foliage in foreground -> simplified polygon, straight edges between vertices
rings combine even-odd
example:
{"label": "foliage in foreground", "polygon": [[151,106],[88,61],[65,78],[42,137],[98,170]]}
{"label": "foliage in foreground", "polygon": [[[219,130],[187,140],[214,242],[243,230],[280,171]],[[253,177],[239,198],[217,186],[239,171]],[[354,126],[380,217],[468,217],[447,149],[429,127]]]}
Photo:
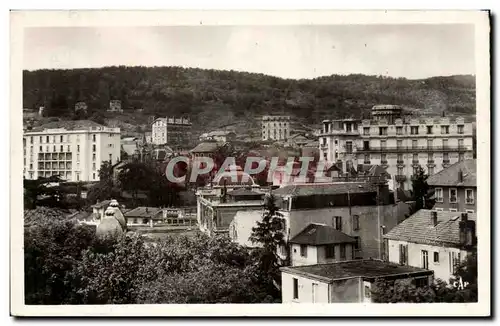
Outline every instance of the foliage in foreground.
{"label": "foliage in foreground", "polygon": [[227,237],[221,236],[212,238],[199,234],[191,237],[179,235],[169,237],[152,243],[139,236],[126,236],[116,241],[95,239],[94,230],[65,221],[52,221],[25,228],[25,296],[26,304],[123,304],[146,303],[242,303],[279,302],[279,293],[268,291],[271,281],[259,268],[258,258],[255,254],[231,242]]}

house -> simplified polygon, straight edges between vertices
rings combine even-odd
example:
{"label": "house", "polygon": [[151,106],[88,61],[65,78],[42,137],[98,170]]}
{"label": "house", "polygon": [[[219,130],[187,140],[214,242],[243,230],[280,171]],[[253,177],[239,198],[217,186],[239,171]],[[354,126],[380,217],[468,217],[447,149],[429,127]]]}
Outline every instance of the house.
{"label": "house", "polygon": [[254,207],[254,209],[241,210],[237,211],[228,228],[229,230],[229,236],[232,241],[242,246],[252,248],[261,247],[263,244],[251,242],[250,238],[252,231],[253,227],[257,226],[257,222],[261,221],[263,216],[264,210],[262,206],[258,207]]}
{"label": "house", "polygon": [[465,259],[468,253],[476,249],[476,215],[472,214],[421,209],[388,232],[384,237],[388,251],[387,255],[390,262],[397,263],[401,265],[420,267],[434,271],[434,276],[448,282],[459,262]]}
{"label": "house", "polygon": [[195,212],[193,213],[189,210],[178,208],[163,208],[162,213],[164,222],[169,226],[191,226],[196,225],[197,221]]}
{"label": "house", "polygon": [[477,196],[476,173],[476,159],[471,159],[458,162],[439,172],[430,176],[427,180],[427,184],[434,188],[435,205],[433,209],[454,212],[465,212],[472,213],[476,212],[477,207],[476,200]]}
{"label": "house", "polygon": [[181,118],[165,117],[167,118],[159,118],[153,121],[151,125],[152,131],[151,133],[152,137],[152,142],[156,145],[163,145],[167,144],[173,146],[178,146],[187,143],[191,142],[191,136],[192,124],[189,119]]}
{"label": "house", "polygon": [[319,183],[288,185],[272,191],[275,197],[279,198],[279,211],[285,222],[285,239],[292,239],[312,223],[326,224],[352,237],[358,237],[359,241],[354,245],[354,258],[371,258],[382,259],[384,254],[383,234],[390,230],[403,220],[408,211],[408,205],[404,203],[395,203],[393,194],[386,185],[369,182],[341,182]]}
{"label": "house", "polygon": [[357,245],[358,239],[350,236],[328,225],[315,223],[311,223],[293,238],[289,241],[290,245],[290,251],[291,265],[295,266],[321,264],[345,260],[351,260],[355,258],[354,250]]}
{"label": "house", "polygon": [[282,278],[282,303],[368,303],[372,302],[371,292],[372,284],[378,279],[392,280],[413,279],[418,286],[427,285],[432,281],[433,275],[432,271],[410,266],[404,266],[377,260],[352,260],[325,264],[307,265],[281,268]]}
{"label": "house", "polygon": [[232,131],[218,130],[220,131],[214,131],[202,134],[200,137],[201,142],[202,141],[209,140],[213,140],[217,142],[222,143],[230,142],[236,140],[236,133]]}
{"label": "house", "polygon": [[[288,142],[291,146],[296,147],[302,147],[309,143],[310,141],[304,134],[300,133],[296,133],[289,137]],[[317,142],[316,145],[315,147],[317,147]]]}
{"label": "house", "polygon": [[121,101],[119,100],[111,100],[109,104],[109,108],[106,110],[109,112],[123,112],[122,105]]}
{"label": "house", "polygon": [[163,214],[161,208],[153,207],[137,207],[125,213],[124,215],[126,219],[127,225],[132,226],[147,226],[152,227],[163,222]]}
{"label": "house", "polygon": [[215,141],[211,140],[212,141],[205,141],[200,143],[194,148],[190,151],[191,155],[194,157],[203,157],[201,156],[209,157],[213,157],[213,156],[219,148],[220,144]]}

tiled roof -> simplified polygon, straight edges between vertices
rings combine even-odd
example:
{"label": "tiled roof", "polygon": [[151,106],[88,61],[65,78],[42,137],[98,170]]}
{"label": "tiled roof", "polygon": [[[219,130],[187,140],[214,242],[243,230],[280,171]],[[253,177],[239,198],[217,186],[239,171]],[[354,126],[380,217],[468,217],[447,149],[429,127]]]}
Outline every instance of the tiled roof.
{"label": "tiled roof", "polygon": [[[435,227],[431,222],[431,210],[422,209],[417,212],[396,226],[385,235],[384,238],[431,245],[460,247],[459,225],[460,219],[462,213],[456,212],[437,211],[437,217],[438,223]],[[468,213],[468,219],[476,222],[476,214]]]}
{"label": "tiled roof", "polygon": [[361,193],[376,192],[376,187],[368,183],[360,182],[346,182],[342,183],[341,182],[337,183],[308,184],[292,185],[288,185],[273,191],[273,194],[280,196],[300,196],[321,195],[344,194],[349,193]]}
{"label": "tiled roof", "polygon": [[[430,176],[427,180],[428,185],[435,186],[455,186],[472,187],[476,187],[476,159],[470,159],[468,160],[460,161],[439,172],[435,174]],[[459,172],[462,171],[462,182],[460,182],[459,177]]]}
{"label": "tiled roof", "polygon": [[47,123],[37,127],[35,127],[30,131],[42,131],[46,129],[58,129],[63,128],[67,130],[87,130],[91,128],[100,127],[106,127],[90,120],[66,120],[64,121],[55,121]]}
{"label": "tiled roof", "polygon": [[106,208],[111,202],[111,200],[104,200],[106,201],[102,201],[95,204],[90,207],[94,208],[104,208],[102,207]]}
{"label": "tiled roof", "polygon": [[219,146],[217,142],[203,142],[199,144],[196,147],[191,150],[191,152],[198,153],[211,153],[215,152],[218,148]]}
{"label": "tiled roof", "polygon": [[337,230],[331,226],[313,223],[309,225],[292,239],[289,242],[291,243],[313,245],[325,245],[329,244],[350,243],[354,243],[357,241],[355,239],[342,232]]}
{"label": "tiled roof", "polygon": [[399,275],[403,275],[406,277],[412,277],[408,274],[421,275],[431,275],[433,271],[425,270],[420,268],[408,266],[404,266],[379,260],[353,260],[349,261],[342,261],[334,263],[288,267],[281,268],[282,271],[295,274],[322,278],[331,281],[339,279],[354,278],[359,277],[371,279],[382,277],[396,277]]}
{"label": "tiled roof", "polygon": [[160,214],[162,210],[161,208],[153,207],[138,207],[129,211],[124,214],[125,217],[155,217],[159,212]]}

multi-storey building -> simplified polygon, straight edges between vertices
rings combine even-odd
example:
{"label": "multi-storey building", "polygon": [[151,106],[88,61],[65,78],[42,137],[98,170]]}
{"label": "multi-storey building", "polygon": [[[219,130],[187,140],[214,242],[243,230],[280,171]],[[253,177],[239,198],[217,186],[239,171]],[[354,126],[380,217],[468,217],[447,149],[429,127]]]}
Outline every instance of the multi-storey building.
{"label": "multi-storey building", "polygon": [[98,171],[103,162],[108,161],[115,165],[120,159],[120,128],[109,128],[88,120],[78,120],[76,121],[68,121],[52,122],[42,126],[25,131],[23,136],[24,162],[24,176],[28,179],[58,175],[64,180],[71,181],[99,181]]}
{"label": "multi-storey building", "polygon": [[290,137],[290,123],[291,119],[290,116],[281,116],[267,115],[262,117],[262,140],[268,140],[287,141]]}
{"label": "multi-storey building", "polygon": [[167,144],[176,146],[183,145],[191,141],[191,135],[192,123],[188,119],[180,118],[157,118],[152,124],[152,143],[156,145],[163,145]]}
{"label": "multi-storey building", "polygon": [[409,189],[411,184],[411,177],[418,167],[422,167],[428,175],[432,175],[456,162],[473,158],[473,123],[467,123],[460,117],[453,120],[447,117],[433,118],[408,118],[401,115],[401,109],[397,106],[375,106],[372,110],[372,119],[362,120],[347,119],[341,120],[323,120],[323,132],[320,136],[320,159],[340,163],[344,171],[366,164],[383,166],[394,178],[398,186],[405,189]]}
{"label": "multi-storey building", "polygon": [[435,210],[443,211],[475,213],[477,205],[476,166],[476,159],[470,159],[456,163],[434,175],[430,176],[427,180],[428,185],[434,188]]}

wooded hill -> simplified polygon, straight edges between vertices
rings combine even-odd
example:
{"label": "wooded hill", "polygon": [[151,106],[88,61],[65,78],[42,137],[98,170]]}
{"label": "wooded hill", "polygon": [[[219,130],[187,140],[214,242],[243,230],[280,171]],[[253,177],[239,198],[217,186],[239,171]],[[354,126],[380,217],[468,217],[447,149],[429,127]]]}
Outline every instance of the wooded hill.
{"label": "wooded hill", "polygon": [[244,121],[250,121],[263,114],[288,114],[307,124],[317,123],[326,118],[359,117],[367,116],[371,107],[377,104],[397,104],[402,105],[414,112],[439,114],[444,111],[449,115],[460,114],[475,115],[475,76],[462,75],[414,80],[379,76],[353,75],[334,75],[311,79],[293,80],[252,73],[176,67],[129,67],[121,66],[93,69],[49,70],[23,71],[23,108],[34,109],[44,105],[49,116],[69,117],[73,114],[75,102],[86,101],[91,113],[108,109],[110,100],[121,100],[123,109],[137,119],[138,123],[148,116],[187,116],[196,124],[212,128]]}

